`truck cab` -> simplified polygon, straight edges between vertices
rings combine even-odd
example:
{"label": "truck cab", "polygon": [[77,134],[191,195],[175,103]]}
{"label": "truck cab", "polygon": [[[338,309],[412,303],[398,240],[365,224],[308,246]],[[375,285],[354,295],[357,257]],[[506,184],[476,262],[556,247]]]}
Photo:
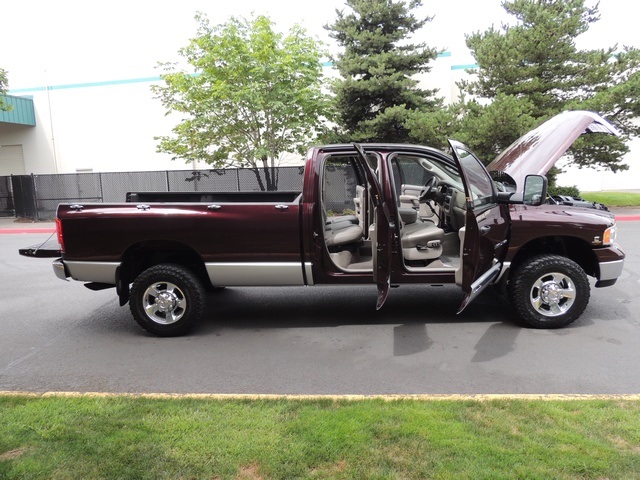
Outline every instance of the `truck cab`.
{"label": "truck cab", "polygon": [[491,174],[470,150],[459,142],[450,141],[451,155],[426,147],[384,144],[328,146],[311,150],[308,157],[316,163],[314,182],[318,189],[308,199],[316,199],[313,221],[313,280],[318,283],[374,281],[378,286],[377,308],[381,308],[389,293],[389,286],[410,283],[437,285],[457,284],[465,294],[459,313],[488,285],[499,284],[508,293],[514,307],[527,325],[544,328],[557,328],[573,322],[587,306],[589,292],[587,275],[597,278],[596,287],[611,286],[622,272],[624,253],[615,242],[615,221],[611,214],[546,204],[546,172],[584,131],[617,134],[615,127],[591,112],[568,112],[547,122],[517,141],[488,167],[494,169]]}

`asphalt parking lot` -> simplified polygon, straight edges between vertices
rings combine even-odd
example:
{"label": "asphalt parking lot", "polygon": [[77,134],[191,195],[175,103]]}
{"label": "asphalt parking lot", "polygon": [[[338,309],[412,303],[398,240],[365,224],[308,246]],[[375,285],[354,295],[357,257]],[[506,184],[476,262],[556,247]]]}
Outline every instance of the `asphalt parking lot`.
{"label": "asphalt parking lot", "polygon": [[383,310],[375,312],[375,287],[231,288],[209,295],[207,319],[191,336],[164,339],[152,337],[135,325],[127,307],[119,307],[113,291],[91,292],[77,282],[64,282],[54,277],[49,260],[19,257],[17,249],[47,239],[46,224],[43,232],[0,235],[0,281],[3,304],[3,333],[0,337],[0,391],[53,391],[161,393],[398,394],[566,393],[603,394],[640,393],[640,299],[637,292],[640,280],[640,221],[620,222],[619,242],[628,253],[624,273],[614,287],[592,290],[591,302],[582,317],[567,329],[548,331],[523,329],[514,323],[510,309],[491,293],[484,294],[459,316],[454,315],[462,295],[453,287],[404,286],[393,290]]}

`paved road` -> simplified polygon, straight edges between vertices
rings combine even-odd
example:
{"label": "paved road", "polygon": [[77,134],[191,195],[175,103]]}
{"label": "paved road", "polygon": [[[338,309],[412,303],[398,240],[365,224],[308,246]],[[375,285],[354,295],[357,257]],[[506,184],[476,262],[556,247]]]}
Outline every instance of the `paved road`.
{"label": "paved road", "polygon": [[571,327],[554,331],[527,330],[513,325],[509,308],[490,294],[483,295],[459,316],[454,315],[462,296],[455,288],[408,286],[393,291],[382,312],[374,312],[375,288],[261,288],[229,289],[209,296],[209,317],[192,336],[162,339],[149,336],[132,321],[127,307],[119,308],[113,291],[91,292],[76,282],[65,283],[54,277],[49,260],[18,257],[16,249],[46,239],[46,234],[0,235],[0,299],[2,303],[0,346],[0,390],[213,393],[352,394],[417,393],[640,393],[640,222],[621,222],[619,238],[628,254],[624,275],[613,288],[594,289],[587,312]]}

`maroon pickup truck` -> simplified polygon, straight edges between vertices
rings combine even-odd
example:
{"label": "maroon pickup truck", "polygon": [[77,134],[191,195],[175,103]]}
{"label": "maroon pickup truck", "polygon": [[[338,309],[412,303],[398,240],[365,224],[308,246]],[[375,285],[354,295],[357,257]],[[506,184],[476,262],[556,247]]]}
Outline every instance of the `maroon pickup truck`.
{"label": "maroon pickup truck", "polygon": [[390,287],[408,283],[431,285],[456,284],[465,295],[460,311],[489,284],[503,287],[523,324],[540,329],[567,326],[583,313],[590,296],[589,276],[596,278],[595,287],[612,286],[622,272],[625,254],[616,243],[616,224],[612,215],[605,211],[546,203],[546,173],[582,133],[618,134],[613,126],[593,112],[575,111],[558,115],[515,142],[486,168],[464,145],[450,140],[451,154],[423,146],[391,144],[333,145],[312,148],[308,151],[302,192],[230,193],[186,193],[140,192],[128,194],[127,204],[61,204],[57,212],[58,248],[48,250],[27,248],[19,252],[28,256],[61,256],[52,264],[58,278],[84,281],[91,290],[115,286],[121,306],[129,302],[133,317],[145,330],[160,336],[180,335],[189,331],[203,314],[207,289],[230,286],[276,286],[377,283],[378,291],[377,309],[385,303]]}

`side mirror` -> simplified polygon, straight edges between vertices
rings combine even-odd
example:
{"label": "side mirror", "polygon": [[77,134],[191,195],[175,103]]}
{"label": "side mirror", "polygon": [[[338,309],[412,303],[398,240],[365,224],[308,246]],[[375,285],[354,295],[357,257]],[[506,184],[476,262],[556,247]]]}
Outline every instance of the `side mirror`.
{"label": "side mirror", "polygon": [[547,179],[545,176],[537,175],[527,175],[524,184],[524,193],[523,202],[525,205],[538,206],[545,202],[547,195]]}

